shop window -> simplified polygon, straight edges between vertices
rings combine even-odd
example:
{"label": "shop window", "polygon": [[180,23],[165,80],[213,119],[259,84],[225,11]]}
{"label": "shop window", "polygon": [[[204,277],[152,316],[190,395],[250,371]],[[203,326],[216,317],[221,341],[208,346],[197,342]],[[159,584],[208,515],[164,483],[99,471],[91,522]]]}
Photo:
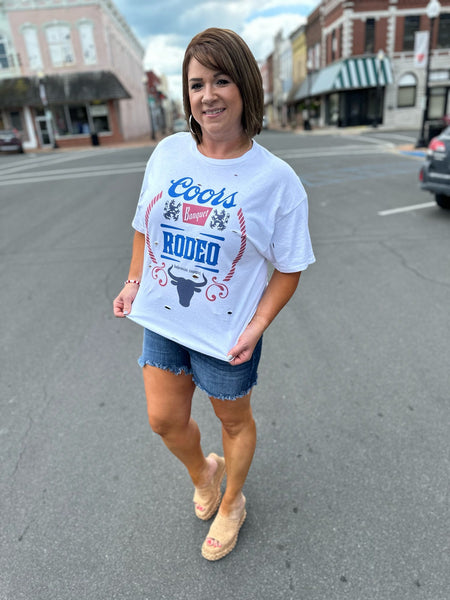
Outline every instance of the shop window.
{"label": "shop window", "polygon": [[95,43],[93,27],[93,23],[86,21],[87,22],[82,22],[78,25],[81,44],[83,56],[84,64],[95,64],[97,60],[96,48]]}
{"label": "shop window", "polygon": [[53,66],[59,67],[69,64],[73,64],[75,61],[73,52],[69,25],[61,24],[51,25],[46,27],[46,37]]}
{"label": "shop window", "polygon": [[20,112],[18,111],[12,111],[9,113],[11,125],[13,129],[17,129],[19,131],[23,131],[22,117]]}
{"label": "shop window", "polygon": [[446,100],[446,87],[436,87],[430,89],[430,93],[428,111],[428,119],[441,119],[444,115]]}
{"label": "shop window", "polygon": [[71,134],[88,134],[90,131],[87,112],[86,108],[83,104],[79,106],[69,106],[69,114],[71,125]]}
{"label": "shop window", "polygon": [[89,134],[90,131],[86,106],[84,105],[64,105],[60,106],[52,107],[52,113],[54,118],[57,134],[60,136],[70,135]]}
{"label": "shop window", "polygon": [[438,35],[437,48],[450,48],[450,13],[441,14],[439,18],[439,24]]}
{"label": "shop window", "polygon": [[367,18],[365,25],[365,41],[364,52],[373,54],[375,51],[375,18]]}
{"label": "shop window", "polygon": [[89,109],[94,131],[96,133],[105,132],[109,132],[110,130],[108,114],[108,108],[107,104],[97,104],[89,106]]}
{"label": "shop window", "polygon": [[43,66],[36,27],[29,26],[23,28],[22,32],[24,39],[30,69],[35,70],[42,69]]}
{"label": "shop window", "polygon": [[65,106],[57,106],[52,108],[52,112],[57,134],[59,136],[64,136],[70,133],[69,127],[69,123],[66,112],[68,108]]}
{"label": "shop window", "polygon": [[109,125],[108,108],[107,104],[100,103],[91,105],[72,105],[52,106],[52,112],[57,134],[59,137],[70,135],[84,135],[92,133],[109,132],[110,130]]}
{"label": "shop window", "polygon": [[328,100],[328,124],[333,125],[339,125],[340,121],[339,120],[339,94],[335,93],[329,95]]}
{"label": "shop window", "polygon": [[420,28],[420,16],[416,15],[414,16],[406,16],[404,20],[403,50],[407,51],[414,50],[415,34]]}
{"label": "shop window", "polygon": [[417,81],[415,75],[408,73],[403,75],[400,79],[398,84],[397,101],[397,105],[399,108],[414,107],[416,102],[416,97]]}

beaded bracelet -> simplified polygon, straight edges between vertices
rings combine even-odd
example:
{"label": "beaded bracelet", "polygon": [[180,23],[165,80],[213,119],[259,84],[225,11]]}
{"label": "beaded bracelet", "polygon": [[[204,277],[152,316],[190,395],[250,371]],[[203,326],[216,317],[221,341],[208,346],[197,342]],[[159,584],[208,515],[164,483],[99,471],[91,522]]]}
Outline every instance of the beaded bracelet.
{"label": "beaded bracelet", "polygon": [[133,280],[129,279],[125,281],[124,284],[125,285],[130,283],[140,285],[140,280]]}

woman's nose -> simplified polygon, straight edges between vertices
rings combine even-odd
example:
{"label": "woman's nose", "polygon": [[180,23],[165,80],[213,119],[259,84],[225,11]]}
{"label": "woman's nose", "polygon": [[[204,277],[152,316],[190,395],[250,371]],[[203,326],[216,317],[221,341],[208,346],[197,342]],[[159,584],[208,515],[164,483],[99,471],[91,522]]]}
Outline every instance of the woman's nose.
{"label": "woman's nose", "polygon": [[208,103],[214,100],[214,90],[212,85],[208,84],[205,84],[203,90],[202,102]]}

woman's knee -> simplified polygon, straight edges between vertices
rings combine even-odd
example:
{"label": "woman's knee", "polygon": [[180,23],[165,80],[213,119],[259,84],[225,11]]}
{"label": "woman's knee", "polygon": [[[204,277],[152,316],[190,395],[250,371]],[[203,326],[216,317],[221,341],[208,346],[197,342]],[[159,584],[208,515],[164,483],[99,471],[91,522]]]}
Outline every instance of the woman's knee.
{"label": "woman's knee", "polygon": [[255,423],[250,406],[249,406],[243,410],[241,409],[235,411],[231,410],[224,410],[224,411],[215,408],[215,412],[222,425],[223,428],[230,437],[235,437],[241,434],[242,432],[255,429]]}
{"label": "woman's knee", "polygon": [[163,416],[153,414],[149,409],[148,416],[149,424],[153,432],[163,437],[169,435],[174,426],[173,422],[170,419]]}
{"label": "woman's knee", "polygon": [[192,397],[193,393],[193,384],[190,376],[176,375],[170,372],[146,366],[143,370],[147,404],[148,419],[151,429],[157,434],[164,437],[184,428],[189,423]]}

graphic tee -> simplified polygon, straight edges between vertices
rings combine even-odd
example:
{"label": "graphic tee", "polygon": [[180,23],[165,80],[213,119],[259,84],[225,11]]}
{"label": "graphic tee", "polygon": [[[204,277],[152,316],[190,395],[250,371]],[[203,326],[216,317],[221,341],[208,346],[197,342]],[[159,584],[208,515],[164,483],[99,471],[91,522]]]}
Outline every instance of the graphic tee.
{"label": "graphic tee", "polygon": [[129,318],[141,325],[184,346],[225,361],[229,352],[252,317],[267,284],[267,267],[269,262],[281,272],[300,272],[315,260],[309,235],[307,197],[301,182],[291,167],[254,141],[251,150],[239,158],[222,160],[209,158],[200,153],[191,134],[182,132],[168,137],[159,143],[149,159],[133,224],[135,229],[145,235],[145,253],[142,279]]}

